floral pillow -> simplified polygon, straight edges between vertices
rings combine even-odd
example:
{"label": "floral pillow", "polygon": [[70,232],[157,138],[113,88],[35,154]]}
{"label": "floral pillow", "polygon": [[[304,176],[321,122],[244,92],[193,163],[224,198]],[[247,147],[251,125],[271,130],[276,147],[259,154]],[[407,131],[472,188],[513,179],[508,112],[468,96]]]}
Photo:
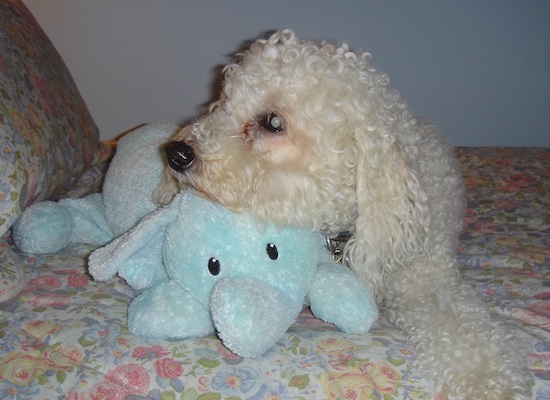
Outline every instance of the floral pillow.
{"label": "floral pillow", "polygon": [[6,232],[23,209],[34,202],[48,198],[70,187],[83,173],[93,159],[98,147],[98,130],[66,66],[50,41],[27,8],[18,0],[1,0],[0,5],[0,198],[0,236]]}

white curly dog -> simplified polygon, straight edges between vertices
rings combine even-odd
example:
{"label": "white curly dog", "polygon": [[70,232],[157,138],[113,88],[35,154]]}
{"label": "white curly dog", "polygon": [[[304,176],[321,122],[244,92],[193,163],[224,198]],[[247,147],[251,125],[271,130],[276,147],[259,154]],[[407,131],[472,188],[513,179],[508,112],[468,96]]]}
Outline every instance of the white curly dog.
{"label": "white curly dog", "polygon": [[350,51],[349,46],[299,40],[292,31],[285,30],[259,40],[224,69],[225,77],[221,98],[211,105],[209,112],[177,134],[166,148],[169,165],[165,179],[156,194],[160,203],[167,203],[180,187],[191,187],[205,197],[236,211],[251,210],[260,221],[271,220],[283,224],[309,226],[331,237],[346,231],[352,235],[343,250],[348,263],[364,282],[371,286],[387,317],[405,332],[419,351],[424,366],[431,372],[441,399],[520,399],[529,397],[529,376],[523,362],[524,357],[507,328],[491,316],[470,287],[461,280],[455,258],[464,207],[462,182],[458,165],[450,147],[433,126],[413,116],[398,94],[388,86],[388,77],[372,67],[369,54]]}

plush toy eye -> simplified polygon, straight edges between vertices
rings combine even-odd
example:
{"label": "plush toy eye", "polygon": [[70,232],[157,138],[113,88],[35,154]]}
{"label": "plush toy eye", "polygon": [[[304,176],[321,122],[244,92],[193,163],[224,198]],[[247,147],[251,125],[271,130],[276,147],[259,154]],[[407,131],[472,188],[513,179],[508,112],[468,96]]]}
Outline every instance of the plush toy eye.
{"label": "plush toy eye", "polygon": [[278,259],[278,250],[275,244],[271,243],[269,243],[266,248],[266,251],[268,255],[271,260],[275,260]]}
{"label": "plush toy eye", "polygon": [[214,257],[213,257],[209,259],[208,264],[208,269],[210,273],[214,276],[218,275],[220,273],[221,267],[219,260]]}
{"label": "plush toy eye", "polygon": [[283,120],[277,115],[273,113],[270,113],[265,115],[265,116],[260,123],[261,126],[269,131],[274,132],[279,132],[283,130]]}

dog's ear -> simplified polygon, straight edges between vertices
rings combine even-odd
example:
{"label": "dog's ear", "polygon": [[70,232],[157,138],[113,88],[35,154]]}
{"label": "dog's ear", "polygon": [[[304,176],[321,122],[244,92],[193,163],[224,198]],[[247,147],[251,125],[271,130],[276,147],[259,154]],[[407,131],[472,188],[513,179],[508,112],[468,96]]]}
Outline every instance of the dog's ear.
{"label": "dog's ear", "polygon": [[355,131],[358,153],[356,178],[357,206],[358,215],[354,227],[353,235],[346,247],[346,255],[352,267],[363,281],[372,284],[377,300],[382,300],[386,275],[390,274],[398,268],[402,268],[412,258],[426,252],[426,229],[429,219],[426,197],[416,175],[411,169],[395,140],[386,136],[381,136],[366,129],[362,131]]}

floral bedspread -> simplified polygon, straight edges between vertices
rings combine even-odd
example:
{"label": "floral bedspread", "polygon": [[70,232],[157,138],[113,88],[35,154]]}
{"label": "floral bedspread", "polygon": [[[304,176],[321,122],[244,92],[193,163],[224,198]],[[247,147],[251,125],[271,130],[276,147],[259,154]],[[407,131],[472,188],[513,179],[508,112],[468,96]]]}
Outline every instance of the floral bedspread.
{"label": "floral bedspread", "polygon": [[[91,248],[76,246],[54,255],[32,257],[19,255],[6,236],[0,243],[5,258],[1,262],[19,266],[25,270],[26,282],[23,291],[13,299],[0,304],[0,399],[268,399],[432,399],[433,384],[415,366],[416,352],[405,340],[404,335],[391,326],[382,316],[367,335],[348,335],[314,318],[305,307],[295,323],[268,353],[257,359],[243,359],[227,351],[216,336],[178,341],[149,341],[132,335],[126,328],[126,312],[128,301],[136,294],[120,280],[94,282],[86,273],[86,257]],[[535,378],[534,398],[550,400],[550,149],[516,148],[460,148],[457,153],[463,165],[467,187],[468,211],[459,254],[465,277],[496,314],[519,329],[518,334],[526,346]]]}

